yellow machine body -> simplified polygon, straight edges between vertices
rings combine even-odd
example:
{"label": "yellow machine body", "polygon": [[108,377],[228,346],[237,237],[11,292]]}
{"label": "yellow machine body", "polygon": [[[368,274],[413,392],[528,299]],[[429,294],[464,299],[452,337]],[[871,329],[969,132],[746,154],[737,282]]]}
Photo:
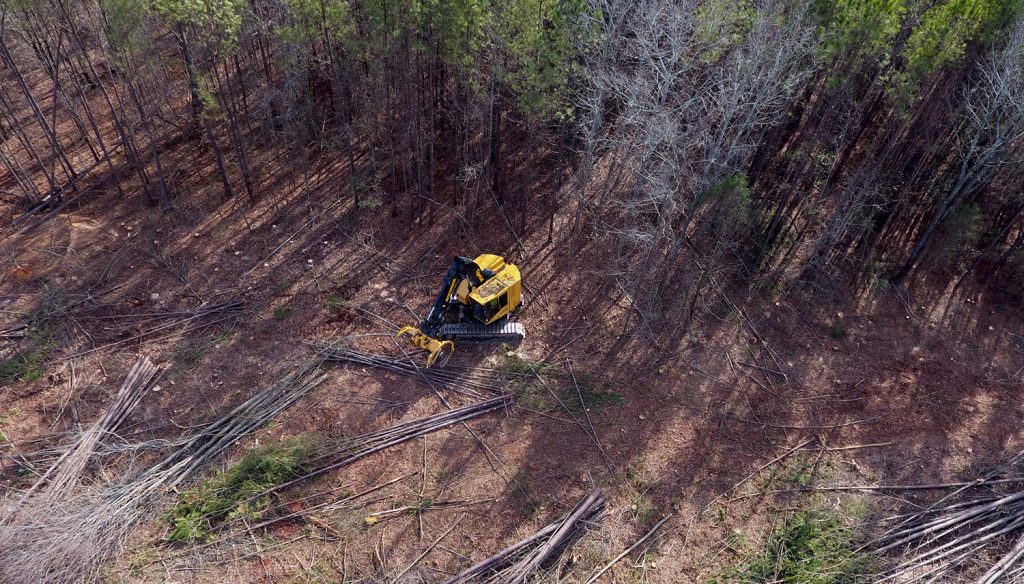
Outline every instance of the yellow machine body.
{"label": "yellow machine body", "polygon": [[489,317],[483,324],[491,324],[506,316],[521,305],[521,276],[518,267],[512,264],[506,263],[502,257],[490,254],[482,254],[473,261],[482,269],[489,269],[495,274],[479,286],[474,289],[464,298],[460,295],[458,300],[464,304],[475,302],[489,308],[487,312]]}
{"label": "yellow machine body", "polygon": [[[420,327],[406,326],[399,331],[398,336],[408,338],[413,345],[429,352],[427,366],[442,367],[454,351],[454,341],[467,342],[503,342],[518,343],[526,334],[521,325],[507,323],[508,316],[522,305],[521,276],[518,267],[493,254],[482,254],[471,260],[459,257],[455,259],[432,309]],[[458,312],[459,318],[456,323],[445,323],[444,317],[451,305],[461,305]]]}

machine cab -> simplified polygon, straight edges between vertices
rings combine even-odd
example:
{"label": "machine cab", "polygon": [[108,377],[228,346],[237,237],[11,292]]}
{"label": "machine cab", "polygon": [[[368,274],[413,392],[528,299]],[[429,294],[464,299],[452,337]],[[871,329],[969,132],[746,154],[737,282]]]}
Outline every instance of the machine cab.
{"label": "machine cab", "polygon": [[470,309],[475,319],[484,324],[491,324],[506,316],[521,305],[521,279],[519,270],[516,266],[505,262],[501,257],[489,254],[484,254],[473,260],[485,275],[486,279],[482,284],[470,290],[465,280],[458,290],[458,299]]}

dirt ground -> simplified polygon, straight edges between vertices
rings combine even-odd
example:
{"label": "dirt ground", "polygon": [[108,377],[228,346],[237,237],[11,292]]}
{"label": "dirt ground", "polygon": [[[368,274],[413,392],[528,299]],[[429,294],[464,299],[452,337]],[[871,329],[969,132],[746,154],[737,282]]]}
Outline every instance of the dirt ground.
{"label": "dirt ground", "polygon": [[[0,250],[0,329],[31,320],[34,314],[58,315],[37,379],[0,387],[1,494],[11,502],[46,466],[24,467],[36,452],[61,444],[100,415],[138,355],[148,355],[164,374],[124,427],[126,442],[177,437],[228,410],[312,354],[315,345],[355,335],[365,350],[398,355],[392,333],[425,313],[452,256],[500,253],[521,266],[526,289],[524,356],[592,377],[621,399],[593,407],[578,421],[557,407],[538,412],[525,403],[393,448],[289,492],[295,498],[336,488],[354,492],[401,479],[345,508],[266,530],[234,529],[200,548],[171,546],[158,508],[108,574],[111,582],[278,582],[391,581],[439,581],[533,532],[568,510],[592,488],[601,488],[610,498],[605,520],[568,552],[550,580],[581,581],[647,531],[665,514],[674,514],[650,545],[620,562],[611,573],[615,582],[705,582],[759,545],[780,513],[812,504],[842,510],[866,506],[872,515],[927,500],[927,492],[902,497],[796,492],[810,472],[815,485],[917,484],[970,479],[978,465],[1022,448],[1020,367],[1024,366],[1020,305],[998,296],[965,298],[947,290],[915,291],[912,301],[881,289],[853,303],[751,297],[727,287],[747,316],[723,308],[721,320],[673,342],[618,341],[623,308],[603,293],[603,279],[592,269],[606,252],[597,241],[548,241],[545,216],[518,234],[498,215],[468,233],[454,214],[442,207],[430,225],[413,225],[387,208],[353,208],[341,164],[327,157],[313,160],[298,174],[288,152],[271,150],[261,156],[262,197],[221,200],[210,166],[178,178],[176,207],[168,212],[144,206],[138,197],[119,199],[110,185],[95,189],[83,202],[29,230],[23,224],[5,228]],[[272,424],[235,445],[224,469],[248,448],[292,435],[353,436],[470,402],[465,396],[444,388],[438,393],[417,380],[354,366],[331,366],[328,380]],[[244,314],[182,323],[152,317],[233,299],[245,300]],[[112,457],[91,471],[98,484],[140,471],[159,453]],[[460,349],[452,363],[469,367],[495,367],[503,356],[496,346]],[[450,506],[392,515],[368,527],[365,517],[427,498]],[[26,352],[32,339],[0,341],[0,357]],[[21,212],[14,199],[3,199],[0,215],[7,224]],[[573,218],[570,204],[556,212],[556,233]],[[0,190],[15,188],[0,174]]]}

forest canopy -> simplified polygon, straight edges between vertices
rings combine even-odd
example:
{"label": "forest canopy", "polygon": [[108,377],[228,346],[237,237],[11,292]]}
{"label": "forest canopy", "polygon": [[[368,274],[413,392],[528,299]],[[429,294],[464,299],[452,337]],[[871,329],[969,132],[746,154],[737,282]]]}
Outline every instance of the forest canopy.
{"label": "forest canopy", "polygon": [[[701,313],[708,288],[720,279],[741,279],[766,290],[796,288],[847,293],[926,280],[941,286],[970,284],[1019,291],[1024,204],[1020,166],[1024,128],[1023,30],[1021,0],[805,0],[684,0],[677,2],[618,0],[280,0],[7,0],[0,16],[0,57],[9,85],[0,97],[3,168],[16,178],[25,209],[54,208],[81,181],[122,167],[135,178],[134,187],[117,191],[164,209],[172,207],[189,163],[169,153],[176,140],[195,140],[210,151],[223,196],[257,198],[264,179],[253,155],[270,144],[287,147],[300,165],[312,156],[334,156],[350,176],[344,189],[358,207],[383,207],[408,221],[435,221],[448,209],[470,228],[480,225],[482,209],[498,208],[515,231],[547,225],[553,238],[555,209],[570,205],[574,219],[562,238],[596,237],[608,246],[607,284],[633,308],[626,330],[658,328],[668,314],[677,330]],[[43,73],[54,89],[55,116],[45,116],[27,77]],[[68,154],[84,146],[89,158]]]}

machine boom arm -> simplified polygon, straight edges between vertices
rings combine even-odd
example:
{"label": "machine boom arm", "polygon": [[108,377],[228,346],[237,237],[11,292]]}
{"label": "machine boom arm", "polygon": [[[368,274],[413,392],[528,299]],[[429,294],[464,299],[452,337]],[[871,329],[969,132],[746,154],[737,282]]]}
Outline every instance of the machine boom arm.
{"label": "machine boom arm", "polygon": [[421,330],[429,335],[436,335],[442,324],[444,315],[451,304],[452,298],[459,283],[463,279],[468,279],[473,286],[478,286],[486,280],[487,276],[474,261],[464,257],[456,257],[453,261],[443,282],[436,300],[421,325]]}

